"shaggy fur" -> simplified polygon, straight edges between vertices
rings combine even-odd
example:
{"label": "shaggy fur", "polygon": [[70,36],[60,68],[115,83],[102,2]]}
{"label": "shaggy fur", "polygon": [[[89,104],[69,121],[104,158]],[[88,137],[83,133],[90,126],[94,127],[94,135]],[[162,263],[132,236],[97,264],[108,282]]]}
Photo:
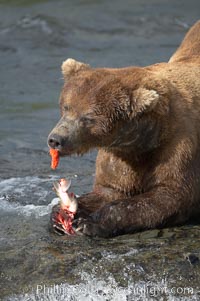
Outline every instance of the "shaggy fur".
{"label": "shaggy fur", "polygon": [[96,174],[93,192],[80,197],[79,202],[78,225],[83,233],[87,235],[108,237],[153,228],[181,224],[200,213],[200,22],[197,22],[188,33],[180,46],[168,63],[161,63],[146,67],[131,67],[118,69],[100,68],[92,68],[88,65],[69,59],[63,63],[62,70],[65,81],[60,100],[61,119],[49,136],[49,145],[59,150],[61,155],[69,155],[75,153],[82,154],[93,148],[99,148],[96,164]]}

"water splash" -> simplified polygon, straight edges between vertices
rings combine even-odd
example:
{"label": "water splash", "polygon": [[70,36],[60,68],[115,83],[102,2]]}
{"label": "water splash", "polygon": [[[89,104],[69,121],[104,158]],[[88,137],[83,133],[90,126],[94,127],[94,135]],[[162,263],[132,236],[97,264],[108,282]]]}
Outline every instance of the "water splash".
{"label": "water splash", "polygon": [[[37,301],[41,300],[46,301],[104,301],[108,300],[111,301],[153,301],[157,300],[162,301],[166,300],[171,301],[185,301],[189,300],[194,301],[198,301],[198,295],[192,291],[190,296],[186,295],[179,295],[180,287],[176,292],[177,296],[174,295],[172,289],[164,279],[159,282],[155,280],[149,281],[148,283],[141,281],[133,283],[129,283],[127,287],[122,287],[118,285],[112,275],[106,279],[98,279],[93,275],[83,272],[81,276],[83,282],[76,285],[71,285],[67,283],[47,286],[44,283],[40,284],[33,288],[31,293],[25,293],[21,295],[9,297],[4,301]],[[26,288],[30,291],[30,286]]]}
{"label": "water splash", "polygon": [[50,213],[53,206],[59,202],[59,198],[55,198],[48,200],[51,194],[50,183],[54,181],[58,177],[52,176],[46,178],[32,177],[28,176],[23,178],[15,178],[5,179],[0,181],[0,193],[1,191],[0,200],[0,209],[2,213],[11,213],[13,212],[21,215],[28,216],[34,215],[37,218],[46,215]]}
{"label": "water splash", "polygon": [[20,215],[25,215],[23,216],[29,217],[32,215],[33,215],[37,218],[50,214],[51,211],[53,206],[58,204],[59,203],[59,199],[58,198],[54,198],[49,205],[35,205],[31,204],[25,205],[24,206],[19,204],[20,203],[11,203],[4,198],[5,197],[0,197],[0,209],[5,212],[10,213],[14,212]]}

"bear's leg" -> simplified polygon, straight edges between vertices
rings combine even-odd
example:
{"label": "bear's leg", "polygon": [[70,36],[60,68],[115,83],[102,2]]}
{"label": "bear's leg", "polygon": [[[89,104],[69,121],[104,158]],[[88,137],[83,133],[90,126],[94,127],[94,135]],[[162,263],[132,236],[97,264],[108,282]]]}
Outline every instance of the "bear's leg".
{"label": "bear's leg", "polygon": [[[107,204],[93,213],[86,219],[80,218],[77,222],[77,227],[83,234],[91,236],[110,237],[122,234],[131,233],[151,228],[162,227],[167,224],[169,225],[182,223],[188,219],[190,212],[189,208],[191,204],[182,204],[187,201],[185,193],[179,193],[171,188],[163,187],[156,187],[150,191],[133,197],[122,200],[117,200]],[[184,207],[184,211],[180,209]]]}

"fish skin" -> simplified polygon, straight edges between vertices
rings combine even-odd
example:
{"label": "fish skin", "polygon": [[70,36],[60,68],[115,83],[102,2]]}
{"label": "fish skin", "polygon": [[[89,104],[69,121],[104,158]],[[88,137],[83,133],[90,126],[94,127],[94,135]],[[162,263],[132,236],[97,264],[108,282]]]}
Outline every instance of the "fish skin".
{"label": "fish skin", "polygon": [[73,193],[68,193],[68,191],[71,185],[71,181],[69,179],[69,181],[63,178],[58,181],[56,181],[53,183],[54,189],[60,199],[60,204],[62,209],[73,213],[74,214],[76,213],[78,208],[78,204],[77,199]]}
{"label": "fish skin", "polygon": [[55,214],[52,221],[53,223],[53,228],[60,231],[64,234],[70,235],[74,235],[77,231],[72,227],[72,223],[74,219],[74,215],[76,214],[78,207],[78,202],[76,196],[72,193],[68,193],[68,191],[71,185],[71,181],[63,178],[59,180],[54,182],[53,181],[53,186],[56,193],[60,199],[60,208],[59,212],[57,212],[56,216]]}

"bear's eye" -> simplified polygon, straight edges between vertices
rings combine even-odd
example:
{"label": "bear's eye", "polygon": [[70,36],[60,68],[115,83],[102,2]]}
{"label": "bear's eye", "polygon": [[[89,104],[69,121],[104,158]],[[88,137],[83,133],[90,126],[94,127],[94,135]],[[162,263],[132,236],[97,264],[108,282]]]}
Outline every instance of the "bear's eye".
{"label": "bear's eye", "polygon": [[69,108],[70,109],[68,105],[64,105],[63,107],[63,111],[67,112],[68,110],[69,112]]}
{"label": "bear's eye", "polygon": [[80,122],[81,126],[91,126],[95,123],[95,119],[90,116],[83,116],[80,118]]}

